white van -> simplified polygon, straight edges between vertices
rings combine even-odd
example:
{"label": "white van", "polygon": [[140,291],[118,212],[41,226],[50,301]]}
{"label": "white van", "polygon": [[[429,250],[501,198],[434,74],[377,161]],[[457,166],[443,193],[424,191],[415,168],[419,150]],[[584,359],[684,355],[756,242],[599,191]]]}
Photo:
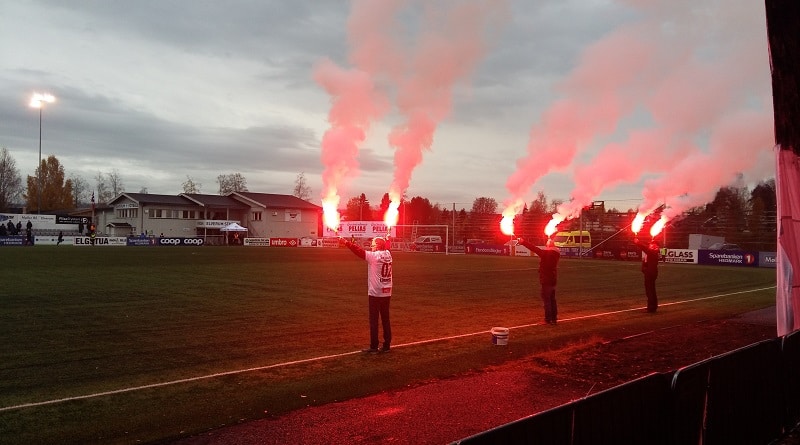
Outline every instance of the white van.
{"label": "white van", "polygon": [[441,236],[433,235],[427,235],[418,237],[411,246],[413,250],[429,252],[444,252],[444,243]]}

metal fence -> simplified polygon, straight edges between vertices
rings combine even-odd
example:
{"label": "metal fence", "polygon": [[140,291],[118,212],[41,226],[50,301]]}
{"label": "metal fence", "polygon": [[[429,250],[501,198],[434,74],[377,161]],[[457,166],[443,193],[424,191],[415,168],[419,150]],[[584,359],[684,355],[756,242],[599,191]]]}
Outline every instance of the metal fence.
{"label": "metal fence", "polygon": [[800,330],[783,337],[764,341],[699,362],[672,372],[652,374],[610,389],[452,443],[460,445],[507,444],[592,445],[641,443],[670,445],[699,444],[767,444],[780,438],[800,422]]}

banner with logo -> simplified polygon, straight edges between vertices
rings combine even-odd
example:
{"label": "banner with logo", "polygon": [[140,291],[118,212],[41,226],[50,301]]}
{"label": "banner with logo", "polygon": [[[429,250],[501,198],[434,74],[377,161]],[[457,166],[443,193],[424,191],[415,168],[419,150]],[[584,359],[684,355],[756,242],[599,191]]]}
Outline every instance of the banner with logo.
{"label": "banner with logo", "polygon": [[[396,227],[392,227],[390,232],[385,222],[379,221],[342,221],[338,229],[338,235],[347,238],[353,237],[358,238],[364,238],[385,237],[389,233],[391,237],[396,237]],[[324,237],[333,237],[337,236],[337,232],[325,226],[324,231]]]}
{"label": "banner with logo", "polygon": [[270,238],[270,247],[298,247],[298,238]]}
{"label": "banner with logo", "polygon": [[758,267],[758,256],[754,253],[738,251],[706,250],[700,250],[698,254],[699,255],[698,264],[713,265],[736,266],[753,267]]}
{"label": "banner with logo", "polygon": [[127,237],[97,237],[93,238],[89,237],[73,237],[73,246],[127,246]]}
{"label": "banner with logo", "polygon": [[202,246],[204,243],[204,239],[195,237],[162,237],[156,239],[156,245],[161,246]]}
{"label": "banner with logo", "polygon": [[698,264],[698,250],[688,249],[665,249],[666,251],[662,256],[663,262],[674,263],[685,263]]}

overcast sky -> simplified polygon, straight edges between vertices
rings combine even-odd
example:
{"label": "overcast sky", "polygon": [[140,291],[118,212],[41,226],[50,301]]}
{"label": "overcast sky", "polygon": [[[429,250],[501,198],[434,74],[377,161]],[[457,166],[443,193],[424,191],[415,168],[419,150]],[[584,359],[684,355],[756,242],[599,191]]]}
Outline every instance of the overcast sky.
{"label": "overcast sky", "polygon": [[[476,197],[492,197],[503,206],[516,200],[531,201],[539,190],[552,199],[607,200],[624,211],[657,195],[659,199],[684,199],[730,183],[740,171],[750,183],[773,176],[770,75],[763,2],[719,0],[507,0],[443,0],[437,3],[452,18],[459,4],[479,4],[492,10],[481,24],[465,19],[459,33],[422,19],[425,1],[388,0],[398,10],[385,34],[410,61],[429,45],[422,36],[436,32],[440,41],[455,45],[473,38],[482,45],[460,72],[441,87],[447,109],[437,105],[432,142],[409,172],[406,197],[422,196],[448,207],[469,208]],[[260,0],[246,1],[28,1],[4,2],[0,18],[0,145],[9,149],[23,177],[34,174],[39,142],[39,113],[28,105],[33,92],[51,92],[58,101],[43,108],[42,155],[56,155],[69,175],[80,175],[93,187],[98,172],[119,171],[127,191],[177,195],[188,177],[200,184],[201,193],[216,194],[219,174],[242,173],[251,192],[292,194],[296,176],[303,171],[318,205],[323,191],[322,139],[332,126],[329,118],[335,98],[314,75],[326,59],[344,70],[359,68],[355,52],[364,45],[351,21],[369,2]],[[374,82],[388,100],[386,111],[372,121],[355,157],[358,166],[341,185],[342,202],[363,192],[376,205],[398,173],[389,134],[404,121],[401,79],[374,73]],[[712,170],[721,172],[692,189],[667,188],[664,184],[686,184]],[[648,158],[626,164],[628,170],[603,176],[609,162]],[[405,79],[422,76],[409,61],[402,70]]]}

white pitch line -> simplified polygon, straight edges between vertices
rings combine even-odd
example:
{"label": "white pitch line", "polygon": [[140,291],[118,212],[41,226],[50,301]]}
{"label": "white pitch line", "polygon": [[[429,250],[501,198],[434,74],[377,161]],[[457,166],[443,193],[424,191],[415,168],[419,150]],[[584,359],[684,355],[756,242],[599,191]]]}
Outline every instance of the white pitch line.
{"label": "white pitch line", "polygon": [[[360,350],[348,352],[322,356],[273,364],[217,373],[194,377],[113,390],[78,396],[69,397],[38,402],[33,402],[4,407],[0,407],[0,412],[48,405],[72,401],[89,399],[118,394],[197,381],[225,376],[264,370],[343,357],[350,355],[361,354]],[[470,333],[406,343],[394,346],[394,348],[414,346],[441,341],[463,338],[490,333],[492,329]],[[660,304],[658,306],[666,306],[689,303],[740,294],[762,291],[776,288],[776,286],[767,287],[692,299]],[[628,312],[639,311],[644,307],[633,308],[575,317],[559,319],[559,323],[600,317]],[[541,325],[545,323],[536,323],[514,326],[507,329],[519,329]]]}

